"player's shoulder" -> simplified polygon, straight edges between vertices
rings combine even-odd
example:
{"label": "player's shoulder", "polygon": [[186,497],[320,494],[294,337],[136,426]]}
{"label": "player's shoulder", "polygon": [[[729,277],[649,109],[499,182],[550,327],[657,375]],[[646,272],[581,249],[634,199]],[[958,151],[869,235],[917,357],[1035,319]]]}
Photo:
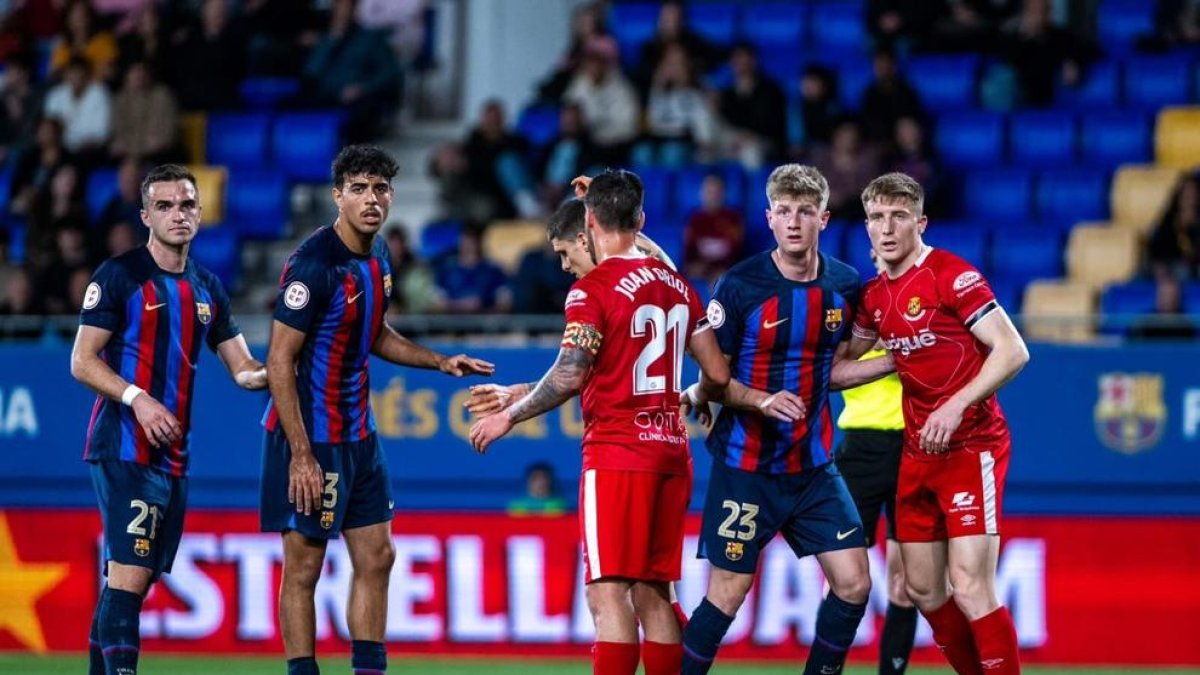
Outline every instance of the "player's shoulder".
{"label": "player's shoulder", "polygon": [[313,232],[298,245],[291,255],[292,260],[307,262],[323,262],[329,260],[331,253],[335,248],[333,239],[337,238],[331,226],[324,226]]}
{"label": "player's shoulder", "polygon": [[188,262],[192,274],[198,283],[207,289],[224,291],[224,287],[218,276],[193,258],[189,258]]}
{"label": "player's shoulder", "polygon": [[834,257],[822,253],[821,255],[824,260],[824,280],[832,289],[843,294],[858,292],[862,288],[863,284],[860,274],[854,267]]}
{"label": "player's shoulder", "polygon": [[94,280],[103,283],[121,282],[126,281],[136,283],[140,283],[151,277],[154,267],[145,246],[140,246],[124,253],[107,259],[100,264],[94,274]]}
{"label": "player's shoulder", "polygon": [[771,258],[770,250],[751,255],[730,267],[722,277],[741,282],[765,280],[770,276],[767,272],[772,268],[774,264]]}
{"label": "player's shoulder", "polygon": [[973,264],[965,259],[951,252],[941,249],[935,248],[930,251],[926,259],[926,263],[934,273],[936,278],[943,283],[949,283],[954,291],[958,291],[973,285],[983,280],[983,276]]}

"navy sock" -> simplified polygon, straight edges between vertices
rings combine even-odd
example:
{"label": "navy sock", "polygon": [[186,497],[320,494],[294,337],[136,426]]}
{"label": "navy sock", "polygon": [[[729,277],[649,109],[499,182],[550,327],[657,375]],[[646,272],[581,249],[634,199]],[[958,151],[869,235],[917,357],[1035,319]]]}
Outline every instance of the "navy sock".
{"label": "navy sock", "polygon": [[889,602],[880,642],[880,654],[879,675],[903,675],[906,671],[914,644],[918,613],[915,607],[904,607]]}
{"label": "navy sock", "polygon": [[136,675],[140,646],[139,623],[143,597],[135,593],[106,587],[101,602],[98,630],[107,675]]}
{"label": "navy sock", "polygon": [[97,601],[89,634],[89,666],[88,675],[106,675],[104,658],[99,633],[99,624],[103,603],[105,596],[102,589],[100,596]]}
{"label": "navy sock", "polygon": [[352,667],[353,675],[383,675],[386,671],[386,652],[385,645],[379,642],[360,640],[352,640]]}
{"label": "navy sock", "polygon": [[716,656],[720,644],[732,622],[734,617],[726,615],[705,597],[692,615],[683,633],[683,663],[681,675],[700,675],[708,673]]}
{"label": "navy sock", "polygon": [[320,671],[316,660],[314,656],[309,656],[290,659],[287,661],[288,675],[319,675]]}
{"label": "navy sock", "polygon": [[841,672],[844,663],[858,626],[865,613],[866,603],[856,605],[843,601],[830,591],[820,606],[817,617],[816,635],[804,671],[805,675],[829,675]]}

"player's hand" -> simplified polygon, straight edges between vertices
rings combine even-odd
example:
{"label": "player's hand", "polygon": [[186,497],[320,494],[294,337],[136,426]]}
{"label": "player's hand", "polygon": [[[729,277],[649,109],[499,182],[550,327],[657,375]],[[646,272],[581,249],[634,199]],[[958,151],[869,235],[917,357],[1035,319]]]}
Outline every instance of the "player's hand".
{"label": "player's hand", "polygon": [[806,417],[806,406],[802,398],[790,391],[782,390],[769,396],[757,405],[762,415],[784,422],[792,423]]}
{"label": "player's hand", "polygon": [[483,360],[470,357],[464,354],[444,358],[439,364],[439,371],[457,377],[473,374],[489,376],[494,373],[495,365]]}
{"label": "player's hand", "polygon": [[509,407],[517,398],[517,387],[490,383],[479,385],[472,385],[469,389],[470,397],[462,404],[469,412],[480,417],[493,414]]}
{"label": "player's hand", "polygon": [[708,401],[700,399],[698,385],[692,385],[685,389],[680,396],[680,402],[682,415],[686,418],[690,416],[697,420],[701,425],[707,426],[711,423],[713,416],[711,406]]}
{"label": "player's hand", "polygon": [[293,453],[289,466],[288,500],[295,505],[297,513],[309,515],[321,505],[323,486],[323,471],[310,451],[302,453]]}
{"label": "player's hand", "polygon": [[581,175],[571,180],[571,185],[574,189],[575,196],[579,199],[583,199],[587,194],[592,178],[585,175]]}
{"label": "player's hand", "polygon": [[931,413],[919,434],[920,446],[924,451],[930,454],[940,454],[948,451],[951,438],[961,423],[964,410],[952,401],[948,401]]}
{"label": "player's hand", "polygon": [[469,436],[472,446],[479,454],[485,454],[491,443],[507,434],[511,429],[513,424],[506,413],[502,412],[490,415],[476,422],[471,428]]}
{"label": "player's hand", "polygon": [[132,402],[131,407],[137,420],[142,427],[148,439],[157,447],[166,447],[171,445],[182,436],[182,427],[174,415],[160,403],[148,394],[143,392],[137,395]]}

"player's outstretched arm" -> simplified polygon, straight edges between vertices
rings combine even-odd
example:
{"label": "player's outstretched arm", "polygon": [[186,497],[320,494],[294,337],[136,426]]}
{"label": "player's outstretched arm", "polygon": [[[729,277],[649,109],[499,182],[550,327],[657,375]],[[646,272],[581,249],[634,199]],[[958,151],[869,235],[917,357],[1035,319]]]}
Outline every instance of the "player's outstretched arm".
{"label": "player's outstretched arm", "polygon": [[494,364],[462,354],[451,356],[446,356],[417,344],[402,336],[386,323],[372,348],[372,353],[395,364],[428,369],[435,369],[456,377],[473,374],[482,375],[493,375],[495,368]]}
{"label": "player's outstretched arm", "polygon": [[267,377],[265,365],[252,357],[243,335],[239,334],[218,344],[217,349],[217,354],[238,386],[248,390],[260,390],[267,387]]}
{"label": "player's outstretched arm", "polygon": [[297,511],[308,515],[318,508],[322,498],[323,484],[323,473],[313,454],[310,440],[304,427],[300,409],[295,370],[297,361],[306,337],[304,333],[276,319],[273,324],[266,368],[269,387],[275,409],[291,450],[289,469],[288,498],[295,506]]}
{"label": "player's outstretched arm", "polygon": [[505,385],[492,383],[469,386],[470,397],[462,404],[472,414],[479,416],[489,415],[505,409],[517,400],[528,394],[536,386],[536,382]]}
{"label": "player's outstretched arm", "polygon": [[871,349],[875,341],[859,337],[853,337],[841,343],[836,350],[830,373],[830,390],[835,391],[853,388],[877,380],[895,371],[895,363],[890,353],[878,358],[874,358],[863,361],[857,359]]}

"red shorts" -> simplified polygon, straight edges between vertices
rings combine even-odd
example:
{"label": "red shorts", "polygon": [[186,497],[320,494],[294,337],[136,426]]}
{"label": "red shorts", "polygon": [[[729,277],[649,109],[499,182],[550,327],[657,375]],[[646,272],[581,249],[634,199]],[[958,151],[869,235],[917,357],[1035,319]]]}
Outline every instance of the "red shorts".
{"label": "red shorts", "polygon": [[607,576],[646,581],[675,581],[680,579],[684,525],[692,484],[691,473],[678,475],[650,472],[601,469],[585,469],[580,481],[579,514],[587,583]]}
{"label": "red shorts", "polygon": [[998,534],[1003,492],[1009,461],[1011,442],[1007,441],[990,451],[955,451],[942,460],[927,461],[915,460],[906,455],[902,458],[896,494],[896,536],[900,542],[927,542],[980,534]]}

